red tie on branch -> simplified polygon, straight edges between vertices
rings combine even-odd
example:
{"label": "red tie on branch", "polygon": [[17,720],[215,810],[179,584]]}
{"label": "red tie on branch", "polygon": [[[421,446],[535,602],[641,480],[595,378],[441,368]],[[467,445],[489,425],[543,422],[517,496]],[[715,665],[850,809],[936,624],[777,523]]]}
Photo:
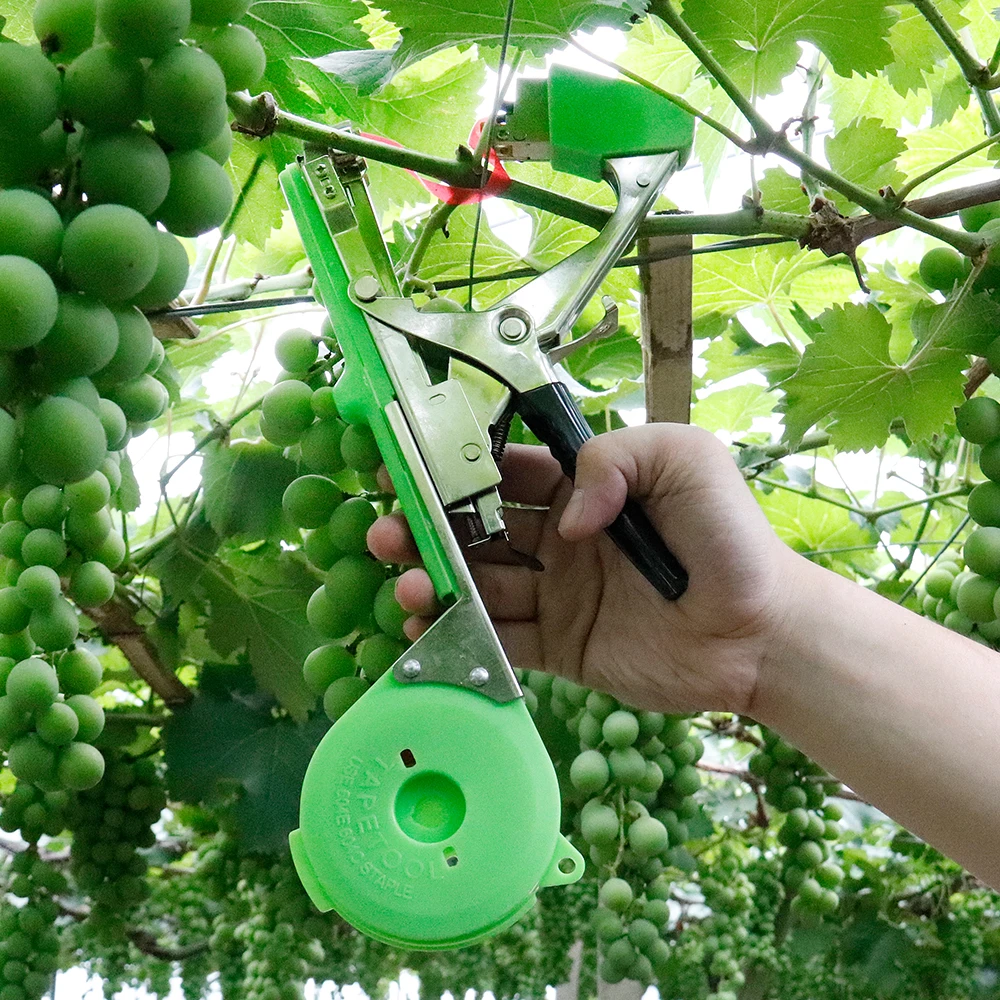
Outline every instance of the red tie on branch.
{"label": "red tie on branch", "polygon": [[[488,163],[490,174],[486,184],[479,188],[467,188],[455,187],[428,179],[412,171],[408,171],[432,194],[444,203],[455,205],[474,204],[503,193],[511,184],[511,178],[498,159],[494,150],[490,149]],[[479,120],[473,126],[468,142],[470,148],[475,149],[485,125],[485,120]],[[361,132],[364,137],[387,145],[401,148],[401,144],[389,138]]]}

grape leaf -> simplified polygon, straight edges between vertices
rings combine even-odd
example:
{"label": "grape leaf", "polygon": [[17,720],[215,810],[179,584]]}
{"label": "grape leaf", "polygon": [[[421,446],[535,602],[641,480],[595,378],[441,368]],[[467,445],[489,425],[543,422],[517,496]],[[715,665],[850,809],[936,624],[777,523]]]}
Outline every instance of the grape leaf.
{"label": "grape leaf", "polygon": [[277,178],[276,147],[272,139],[252,141],[242,136],[236,136],[232,155],[227,166],[236,192],[236,199],[227,230],[241,242],[248,242],[262,251],[273,229],[281,228],[285,203]]}
{"label": "grape leaf", "polygon": [[202,471],[205,511],[213,530],[222,538],[237,536],[248,542],[272,537],[279,531],[283,520],[281,503],[284,491],[296,476],[295,464],[283,457],[282,450],[263,441],[241,441],[226,445],[213,441],[205,450]]}
{"label": "grape leaf", "polygon": [[787,440],[798,441],[814,424],[829,421],[832,444],[843,450],[867,450],[885,444],[892,420],[901,419],[911,440],[926,440],[953,419],[953,409],[963,401],[965,353],[935,342],[917,347],[905,364],[895,364],[889,355],[890,325],[876,307],[850,304],[826,310],[818,319],[823,330],[806,349],[798,371],[781,385],[785,392],[785,427]]}
{"label": "grape leaf", "polygon": [[724,336],[715,340],[702,352],[701,357],[706,364],[705,380],[707,384],[720,381],[745,371],[756,370],[771,382],[790,376],[798,366],[799,356],[789,344],[781,343],[762,345],[752,337],[738,321],[734,320],[731,327]]}
{"label": "grape leaf", "polygon": [[[467,45],[473,43],[499,45],[504,35],[506,6],[487,0],[454,0],[446,4],[438,0],[388,0],[380,4],[402,31],[402,41],[397,54],[397,65],[406,66],[421,56],[454,45]],[[633,18],[645,12],[643,0],[537,0],[533,4],[519,7],[515,4],[509,43],[523,51],[539,55],[565,43],[567,37],[577,30],[592,30],[598,26],[627,27]]]}
{"label": "grape leaf", "polygon": [[256,0],[241,22],[255,33],[271,60],[308,59],[324,55],[339,49],[361,48],[367,45],[368,39],[356,22],[367,14],[367,7],[359,0]]}
{"label": "grape leaf", "polygon": [[296,554],[281,551],[275,546],[265,545],[251,553],[226,547],[202,569],[199,587],[210,603],[211,615],[206,626],[206,635],[213,648],[224,658],[245,647],[258,686],[271,693],[294,718],[301,720],[315,704],[315,696],[305,685],[301,670],[305,657],[324,641],[306,618],[306,604],[319,582]]}
{"label": "grape leaf", "polygon": [[140,487],[135,475],[131,459],[127,452],[123,451],[121,455],[120,467],[121,475],[121,482],[116,495],[116,508],[125,514],[133,512],[139,508],[141,502]]}
{"label": "grape leaf", "polygon": [[[986,138],[978,106],[974,102],[967,107],[958,110],[952,119],[946,123],[917,130],[906,135],[907,149],[900,155],[899,166],[907,176],[912,177],[953,157]],[[967,157],[960,162],[943,170],[936,175],[933,182],[935,186],[978,169],[989,168],[991,164],[986,151],[982,150]]]}
{"label": "grape leaf", "polygon": [[395,53],[394,49],[374,49],[346,50],[327,54],[311,61],[319,69],[350,87],[360,96],[367,96],[381,89],[390,81],[395,70],[394,61]]}
{"label": "grape leaf", "polygon": [[926,95],[922,93],[910,94],[907,98],[900,95],[882,74],[866,76],[855,73],[848,77],[829,74],[820,99],[829,106],[831,119],[835,130],[842,129],[855,119],[868,117],[876,119],[888,126],[898,128],[905,120],[914,125],[919,123],[926,108]]}
{"label": "grape leaf", "polygon": [[683,7],[684,19],[721,61],[737,83],[757,96],[779,92],[787,75],[793,71],[800,55],[800,42],[812,42],[827,56],[835,72],[847,76],[853,71],[871,73],[885,67],[894,57],[886,36],[895,20],[895,13],[880,0],[764,0],[754,3],[720,2],[716,0],[685,0]]}
{"label": "grape leaf", "polygon": [[[924,73],[932,68],[934,64],[948,57],[948,51],[926,18],[914,6],[901,5],[896,8],[898,17],[888,36],[894,57],[885,68],[886,77],[899,94],[904,95],[925,86]],[[960,5],[953,0],[937,0],[936,6],[938,11],[957,32],[970,22],[962,15]]]}
{"label": "grape leaf", "polygon": [[692,82],[699,67],[697,59],[683,43],[665,27],[664,23],[652,13],[627,32],[625,48],[616,60],[618,64],[663,89],[676,93],[685,93]]}
{"label": "grape leaf", "polygon": [[753,382],[718,390],[701,397],[691,409],[691,422],[714,433],[723,430],[733,434],[749,430],[756,417],[769,415],[778,401],[765,389]]}
{"label": "grape leaf", "polygon": [[762,206],[768,210],[801,214],[807,214],[810,209],[808,197],[803,190],[801,179],[778,167],[767,168],[758,184],[761,195]]}
{"label": "grape leaf", "polygon": [[0,18],[0,30],[4,37],[23,44],[29,44],[34,41],[32,14],[34,3],[30,0],[5,0],[3,14]]}
{"label": "grape leaf", "polygon": [[825,139],[825,153],[830,166],[845,179],[863,187],[875,190],[889,186],[899,188],[905,178],[896,165],[896,160],[906,148],[906,142],[899,137],[895,129],[887,127],[874,118],[860,118]]}
{"label": "grape leaf", "polygon": [[302,783],[311,757],[330,725],[325,718],[315,717],[300,725],[273,716],[269,704],[259,699],[239,697],[221,698],[201,694],[188,704],[175,709],[163,730],[168,787],[173,800],[219,806],[231,798],[233,786],[239,787],[239,796],[230,808],[244,851],[284,852],[287,848],[287,835],[298,826],[298,809]]}
{"label": "grape leaf", "polygon": [[841,507],[783,489],[775,489],[769,493],[755,491],[759,503],[779,538],[797,552],[815,552],[819,550],[863,545],[871,541],[869,534],[851,519],[849,512]]}
{"label": "grape leaf", "polygon": [[912,327],[915,340],[919,344],[926,342],[929,337],[933,337],[935,344],[947,347],[965,354],[984,355],[987,348],[997,337],[1000,330],[1000,305],[986,292],[965,297],[959,304],[947,303],[934,303],[928,298],[917,305],[912,312]]}

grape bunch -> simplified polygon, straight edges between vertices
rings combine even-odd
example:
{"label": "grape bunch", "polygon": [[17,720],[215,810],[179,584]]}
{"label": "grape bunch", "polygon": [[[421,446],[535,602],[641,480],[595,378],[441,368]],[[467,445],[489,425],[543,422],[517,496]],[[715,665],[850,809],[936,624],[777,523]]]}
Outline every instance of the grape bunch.
{"label": "grape bunch", "polygon": [[52,837],[58,836],[66,827],[66,811],[70,796],[64,791],[43,791],[36,786],[24,781],[19,781],[15,788],[6,798],[0,811],[0,829],[10,833],[20,831],[21,837],[30,844],[37,843],[43,834]]}
{"label": "grape bunch", "polygon": [[159,768],[152,758],[132,760],[119,751],[107,751],[109,760],[108,772],[96,787],[78,794],[70,807],[67,824],[73,835],[71,851],[71,873],[78,890],[92,899],[91,925],[109,938],[120,937],[123,920],[129,909],[142,902],[149,895],[145,877],[149,865],[139,851],[153,846],[156,840],[152,827],[159,819],[167,798]]}
{"label": "grape bunch", "polygon": [[67,887],[66,879],[54,865],[44,860],[33,849],[14,855],[5,874],[10,876],[7,888],[11,896],[20,897],[22,904],[16,905],[0,896],[0,996],[7,1000],[40,1000],[52,987],[54,975],[59,966],[60,939],[53,925],[61,910],[52,895],[63,893]]}
{"label": "grape bunch", "polygon": [[[954,553],[945,553],[939,557],[923,579],[921,598],[923,614],[936,619],[950,629],[994,648],[1000,643],[1000,599],[996,596],[1000,590],[1000,403],[988,396],[970,398],[957,410],[956,423],[961,436],[972,445],[980,445],[979,464],[987,480],[974,488],[968,497],[968,513],[977,526],[966,539],[961,557]],[[1000,364],[1000,338],[989,349]]]}
{"label": "grape bunch", "polygon": [[662,873],[674,860],[673,852],[689,838],[685,821],[695,816],[699,807],[693,797],[702,784],[696,765],[704,750],[701,740],[691,732],[690,718],[626,709],[612,696],[537,672],[528,672],[523,678],[528,705],[546,698],[551,711],[579,739],[580,751],[570,765],[570,804],[579,826],[578,835],[599,876],[599,903],[592,920],[602,956],[601,977],[610,984],[629,978],[647,984],[664,975],[671,954],[668,939],[670,881]]}
{"label": "grape bunch", "polygon": [[829,844],[840,838],[842,811],[836,803],[827,801],[827,796],[840,790],[840,783],[825,774],[821,768],[771,730],[764,728],[764,746],[749,759],[750,773],[767,783],[764,798],[768,804],[785,813],[784,821],[778,834],[778,841],[786,848],[782,878],[787,893],[792,899],[792,909],[804,923],[812,923],[834,913],[839,905],[838,887],[843,879],[843,869],[832,859]]}
{"label": "grape bunch", "polygon": [[[52,830],[61,811],[48,805],[58,800],[45,797],[61,789],[84,790],[99,783],[106,767],[103,756],[93,743],[101,735],[105,722],[103,708],[90,694],[101,682],[103,668],[95,656],[80,646],[51,657],[56,666],[37,656],[28,656],[16,662],[10,657],[0,657],[0,679],[4,693],[0,700],[0,747],[6,751],[9,768],[22,784],[15,793],[24,797],[24,809],[5,809],[7,826],[19,815],[25,840],[36,840],[39,833],[57,834],[63,827]],[[44,794],[43,800],[26,801],[32,786]],[[75,639],[76,614],[70,607],[68,615],[72,617],[72,637],[63,646]],[[25,630],[26,643],[30,643],[30,628]],[[28,568],[21,573],[21,579],[31,572]],[[7,591],[0,591],[0,603]]]}
{"label": "grape bunch", "polygon": [[347,496],[344,487],[353,479],[355,488],[375,487],[374,475],[382,460],[370,428],[340,419],[333,386],[328,382],[329,362],[319,360],[319,340],[330,340],[330,334],[317,339],[307,330],[293,329],[280,335],[274,352],[285,373],[262,401],[261,430],[269,442],[295,451],[305,472],[288,485],[281,502],[289,520],[306,533],[302,548],[309,562],[326,577],[308,601],[308,622],[323,636],[335,641],[314,649],[302,667],[308,688],[323,698],[324,710],[336,722],[402,654],[407,640],[402,628],[407,616],[395,599],[395,578],[387,578],[386,568],[367,554],[366,534],[378,515],[373,503],[364,496]]}

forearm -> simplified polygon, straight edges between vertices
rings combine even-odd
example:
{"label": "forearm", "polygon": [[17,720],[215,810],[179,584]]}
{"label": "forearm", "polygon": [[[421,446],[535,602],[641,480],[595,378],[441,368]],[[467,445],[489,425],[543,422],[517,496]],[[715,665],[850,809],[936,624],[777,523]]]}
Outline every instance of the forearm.
{"label": "forearm", "polygon": [[874,594],[845,579],[796,557],[790,590],[798,595],[778,641],[763,666],[751,714],[761,722],[771,726],[865,798],[991,885],[1000,888],[1000,655]]}

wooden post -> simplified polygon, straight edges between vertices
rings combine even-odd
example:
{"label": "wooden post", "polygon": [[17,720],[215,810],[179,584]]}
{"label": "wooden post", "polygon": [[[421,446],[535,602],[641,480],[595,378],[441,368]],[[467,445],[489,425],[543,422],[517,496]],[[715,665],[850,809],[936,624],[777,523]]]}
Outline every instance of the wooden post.
{"label": "wooden post", "polygon": [[[640,266],[641,295],[641,334],[644,370],[647,422],[689,422],[692,387],[692,256],[684,255]],[[639,240],[639,254],[644,256],[674,249],[689,249],[693,243],[689,235],[655,237]]]}

